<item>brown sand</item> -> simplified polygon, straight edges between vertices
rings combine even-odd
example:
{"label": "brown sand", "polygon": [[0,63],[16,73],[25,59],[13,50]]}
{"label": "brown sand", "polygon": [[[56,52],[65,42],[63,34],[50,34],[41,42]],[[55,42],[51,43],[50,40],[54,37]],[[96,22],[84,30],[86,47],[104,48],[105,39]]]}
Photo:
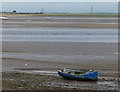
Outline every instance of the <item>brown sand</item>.
{"label": "brown sand", "polygon": [[[64,19],[60,20],[56,20],[52,19],[51,20],[43,19],[39,19],[37,20],[33,19],[29,20],[34,22],[33,23],[28,21],[29,22],[25,22],[28,20],[22,19],[12,19],[8,20],[5,20],[1,23],[4,25],[16,25],[14,26],[10,26],[7,28],[12,27],[22,27],[20,26],[25,27],[33,27],[31,28],[36,27],[62,27],[77,28],[118,28],[118,24],[95,24],[98,23],[118,23],[118,20],[105,20],[107,19],[102,20],[98,19],[100,20],[94,19],[85,19],[79,20],[73,19],[67,20],[69,19],[62,20]],[[25,23],[20,23],[21,21]],[[89,23],[84,23],[84,22],[88,22]],[[13,23],[15,22],[17,21],[17,23]],[[59,23],[56,23],[57,22]],[[3,27],[4,29],[4,26]]]}
{"label": "brown sand", "polygon": [[9,20],[4,20],[1,22],[6,23],[7,21],[9,22],[13,21],[11,22],[24,22],[28,21],[29,23],[29,21],[33,22],[37,21],[35,22],[44,22],[42,21],[47,22],[84,22],[82,23],[86,22],[90,22],[93,23],[91,22],[98,23],[118,23],[118,20],[114,19],[108,19],[110,20],[106,19],[28,19],[30,20],[26,19],[7,19]]}
{"label": "brown sand", "polygon": [[[14,26],[15,27],[21,27],[21,26],[24,27],[33,27],[31,28],[38,27],[63,27],[76,28],[118,28],[118,24],[89,24],[85,23],[87,24],[77,23],[3,23],[3,25],[19,25],[19,26]],[[11,26],[9,26],[11,27],[13,27]]]}
{"label": "brown sand", "polygon": [[20,52],[29,53],[48,54],[60,54],[64,55],[65,54],[72,55],[76,54],[78,55],[80,54],[85,55],[89,54],[87,55],[103,55],[113,53],[118,51],[118,43],[105,43],[89,42],[39,42],[35,41],[35,42],[30,41],[29,43],[29,41],[21,42],[14,42],[12,41],[10,42],[5,41],[3,42],[2,43],[3,49],[2,47],[3,52],[7,52],[5,51],[12,52]]}

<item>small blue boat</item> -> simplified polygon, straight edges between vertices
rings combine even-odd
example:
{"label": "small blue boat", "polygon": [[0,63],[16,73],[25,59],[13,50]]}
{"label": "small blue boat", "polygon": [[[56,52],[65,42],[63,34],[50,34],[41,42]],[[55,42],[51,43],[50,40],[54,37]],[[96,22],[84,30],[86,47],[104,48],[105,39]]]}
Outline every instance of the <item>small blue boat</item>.
{"label": "small blue boat", "polygon": [[58,69],[58,74],[64,78],[67,79],[77,80],[88,81],[97,81],[98,77],[98,73],[97,70],[87,70],[83,69],[79,70],[80,69],[74,69],[67,68],[59,70]]}

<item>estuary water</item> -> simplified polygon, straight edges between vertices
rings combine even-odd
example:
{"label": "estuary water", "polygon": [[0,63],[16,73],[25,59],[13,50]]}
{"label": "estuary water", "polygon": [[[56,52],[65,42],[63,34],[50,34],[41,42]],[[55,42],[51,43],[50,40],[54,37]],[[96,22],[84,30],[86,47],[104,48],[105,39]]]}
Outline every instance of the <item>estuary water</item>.
{"label": "estuary water", "polygon": [[112,42],[114,43],[118,42],[118,30],[117,28],[111,29],[113,28],[54,28],[44,27],[41,27],[37,28],[4,28],[2,31],[2,40],[5,41],[45,41],[62,42]]}

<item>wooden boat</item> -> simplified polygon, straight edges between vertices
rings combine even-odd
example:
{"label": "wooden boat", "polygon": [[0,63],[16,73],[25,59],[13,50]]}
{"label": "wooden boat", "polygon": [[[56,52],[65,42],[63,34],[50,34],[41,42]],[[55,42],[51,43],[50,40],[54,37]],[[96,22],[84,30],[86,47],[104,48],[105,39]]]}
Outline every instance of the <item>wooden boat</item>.
{"label": "wooden boat", "polygon": [[77,80],[90,81],[97,81],[98,77],[98,73],[97,70],[89,70],[81,69],[83,70],[75,69],[66,68],[64,69],[58,70],[58,74],[64,78],[67,79]]}

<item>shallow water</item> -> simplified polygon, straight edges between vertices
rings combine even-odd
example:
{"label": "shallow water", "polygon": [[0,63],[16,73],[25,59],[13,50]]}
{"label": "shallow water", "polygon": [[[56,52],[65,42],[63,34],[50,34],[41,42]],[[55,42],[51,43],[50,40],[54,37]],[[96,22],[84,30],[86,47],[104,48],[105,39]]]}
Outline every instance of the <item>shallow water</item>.
{"label": "shallow water", "polygon": [[93,37],[94,36],[79,36],[81,37],[77,36],[71,36],[73,35],[69,36],[39,36],[41,37],[37,36],[25,36],[21,35],[23,36],[18,35],[14,36],[8,35],[4,35],[3,37],[3,41],[45,41],[60,42],[116,42],[117,43],[118,42],[117,39],[119,37],[115,36],[117,37],[113,36],[97,36],[97,35]]}
{"label": "shallow water", "polygon": [[51,28],[45,27],[41,27],[39,28],[4,28],[2,32],[2,40],[5,41],[44,41],[61,42],[118,42],[118,29],[111,29],[107,28],[109,29],[104,28],[98,29],[94,28],[90,29],[86,28]]}

